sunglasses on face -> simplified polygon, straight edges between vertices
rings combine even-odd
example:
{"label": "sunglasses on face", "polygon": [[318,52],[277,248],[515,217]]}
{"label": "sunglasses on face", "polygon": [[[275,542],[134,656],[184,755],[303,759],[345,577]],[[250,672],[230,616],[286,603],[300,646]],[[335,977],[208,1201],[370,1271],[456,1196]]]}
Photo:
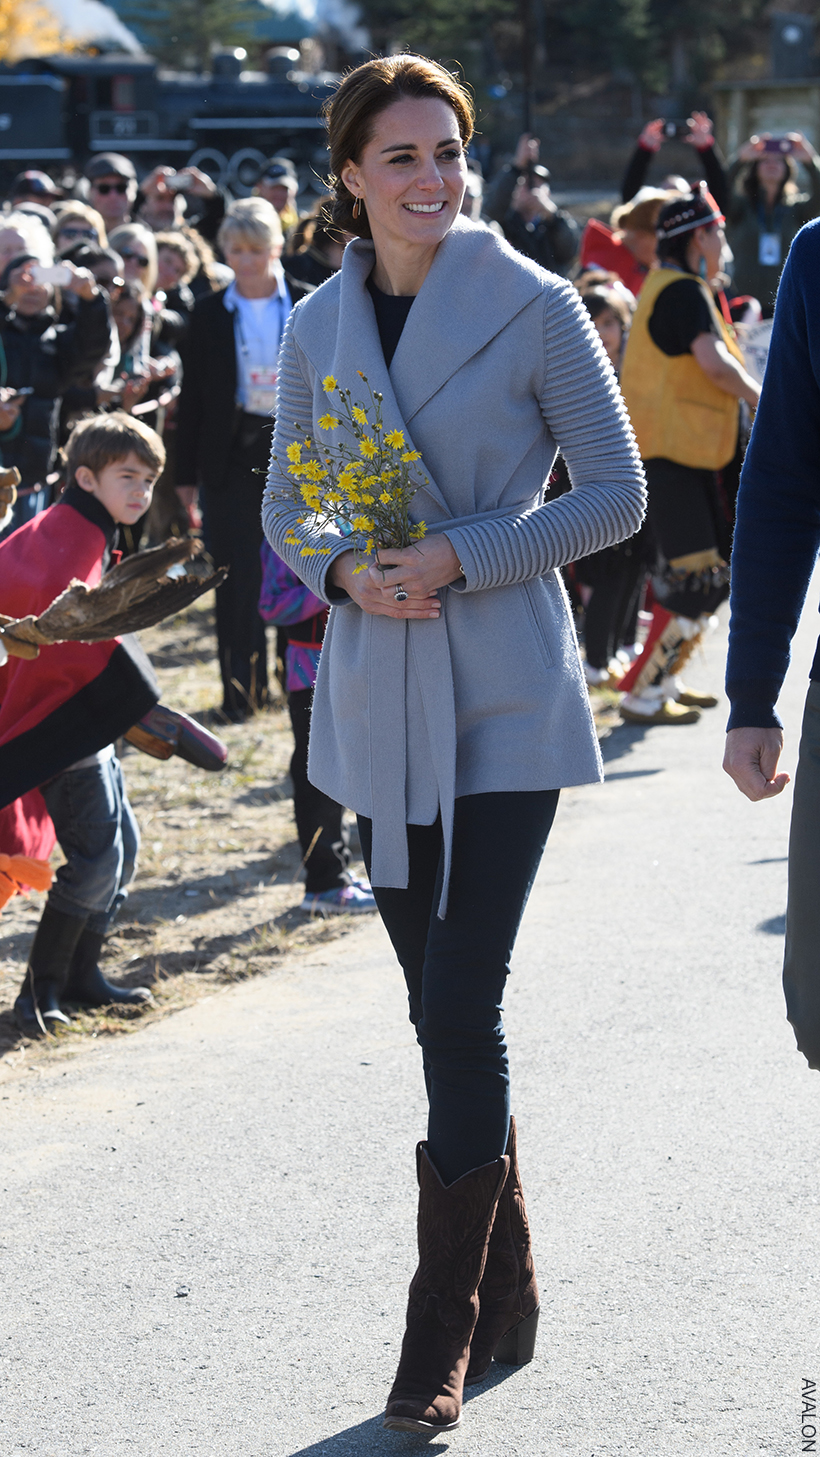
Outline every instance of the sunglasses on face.
{"label": "sunglasses on face", "polygon": [[118,182],[116,183],[92,183],[92,187],[101,195],[106,197],[110,192],[115,192],[122,195],[126,194],[128,190],[128,182]]}
{"label": "sunglasses on face", "polygon": [[84,238],[96,241],[98,236],[96,229],[92,228],[69,225],[59,229],[59,236],[71,239],[75,239]]}
{"label": "sunglasses on face", "polygon": [[141,254],[129,251],[121,250],[120,255],[124,260],[134,261],[141,268],[145,268],[149,266],[149,259]]}

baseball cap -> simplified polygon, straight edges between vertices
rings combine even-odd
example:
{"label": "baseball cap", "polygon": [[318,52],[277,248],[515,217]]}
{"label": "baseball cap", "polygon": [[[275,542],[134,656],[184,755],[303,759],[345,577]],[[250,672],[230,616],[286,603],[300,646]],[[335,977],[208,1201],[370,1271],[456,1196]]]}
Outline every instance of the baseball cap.
{"label": "baseball cap", "polygon": [[297,182],[298,178],[295,166],[290,159],[276,156],[270,159],[260,172],[260,181],[263,177],[266,181],[274,181],[287,178]]}
{"label": "baseball cap", "polygon": [[135,168],[129,159],[119,154],[113,153],[102,153],[96,155],[88,164],[85,170],[85,175],[87,179],[92,181],[105,176],[116,175],[128,180],[136,180]]}
{"label": "baseball cap", "polygon": [[20,196],[28,195],[54,199],[63,197],[63,192],[46,173],[36,170],[27,170],[17,175],[12,183],[8,198],[12,200]]}

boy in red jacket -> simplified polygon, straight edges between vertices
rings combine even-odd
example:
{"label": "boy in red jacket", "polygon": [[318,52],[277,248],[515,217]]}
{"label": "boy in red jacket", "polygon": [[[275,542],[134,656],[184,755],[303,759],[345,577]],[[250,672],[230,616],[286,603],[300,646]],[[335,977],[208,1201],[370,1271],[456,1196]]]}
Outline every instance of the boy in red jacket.
{"label": "boy in red jacket", "polygon": [[[57,838],[67,860],[57,871],[31,950],[27,972],[13,1010],[19,1029],[29,1037],[68,1020],[59,1003],[65,999],[93,1006],[116,1001],[143,1001],[151,997],[147,988],[124,990],[108,984],[97,966],[101,945],[135,872],[139,833],[112,744],[158,702],[159,692],[151,666],[135,639],[125,637],[102,643],[65,642],[43,647],[35,660],[11,657],[0,668],[0,836],[4,849],[46,858]],[[12,619],[41,613],[74,579],[95,586],[116,555],[111,551],[119,524],[132,525],[147,509],[166,454],[155,431],[122,412],[85,420],[74,429],[66,448],[68,485],[59,502],[0,542],[0,613]]]}

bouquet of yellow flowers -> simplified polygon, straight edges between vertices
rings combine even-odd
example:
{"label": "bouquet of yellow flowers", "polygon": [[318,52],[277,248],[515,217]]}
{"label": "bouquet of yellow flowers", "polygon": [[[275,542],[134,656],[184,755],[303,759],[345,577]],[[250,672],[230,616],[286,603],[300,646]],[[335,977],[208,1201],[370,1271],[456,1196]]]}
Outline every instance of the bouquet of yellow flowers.
{"label": "bouquet of yellow flowers", "polygon": [[[330,526],[347,537],[350,546],[364,557],[374,554],[377,564],[379,548],[406,548],[426,536],[425,522],[411,523],[408,512],[415,495],[429,480],[415,475],[412,468],[421,458],[420,453],[407,448],[402,431],[395,429],[385,433],[382,417],[382,394],[373,391],[365,375],[358,372],[370,395],[371,421],[366,407],[352,400],[351,392],[340,388],[332,375],[322,380],[325,394],[337,397],[336,413],[329,411],[317,421],[323,433],[344,429],[351,440],[334,445],[313,442],[309,435],[288,445],[286,469],[275,455],[273,459],[290,488],[290,499],[305,511],[296,526],[309,526],[314,533]],[[333,550],[329,545],[315,546],[304,541],[300,556],[327,555]],[[302,540],[293,527],[284,540],[294,546]],[[366,569],[369,561],[361,559],[354,568],[357,573]]]}

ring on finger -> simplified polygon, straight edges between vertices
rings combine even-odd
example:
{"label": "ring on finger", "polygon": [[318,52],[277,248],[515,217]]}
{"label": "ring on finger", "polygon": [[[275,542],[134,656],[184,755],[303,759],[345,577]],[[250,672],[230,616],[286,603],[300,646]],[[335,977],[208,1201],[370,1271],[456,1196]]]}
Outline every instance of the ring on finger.
{"label": "ring on finger", "polygon": [[397,603],[405,602],[408,598],[408,594],[403,585],[400,582],[396,587],[394,593],[394,598]]}

